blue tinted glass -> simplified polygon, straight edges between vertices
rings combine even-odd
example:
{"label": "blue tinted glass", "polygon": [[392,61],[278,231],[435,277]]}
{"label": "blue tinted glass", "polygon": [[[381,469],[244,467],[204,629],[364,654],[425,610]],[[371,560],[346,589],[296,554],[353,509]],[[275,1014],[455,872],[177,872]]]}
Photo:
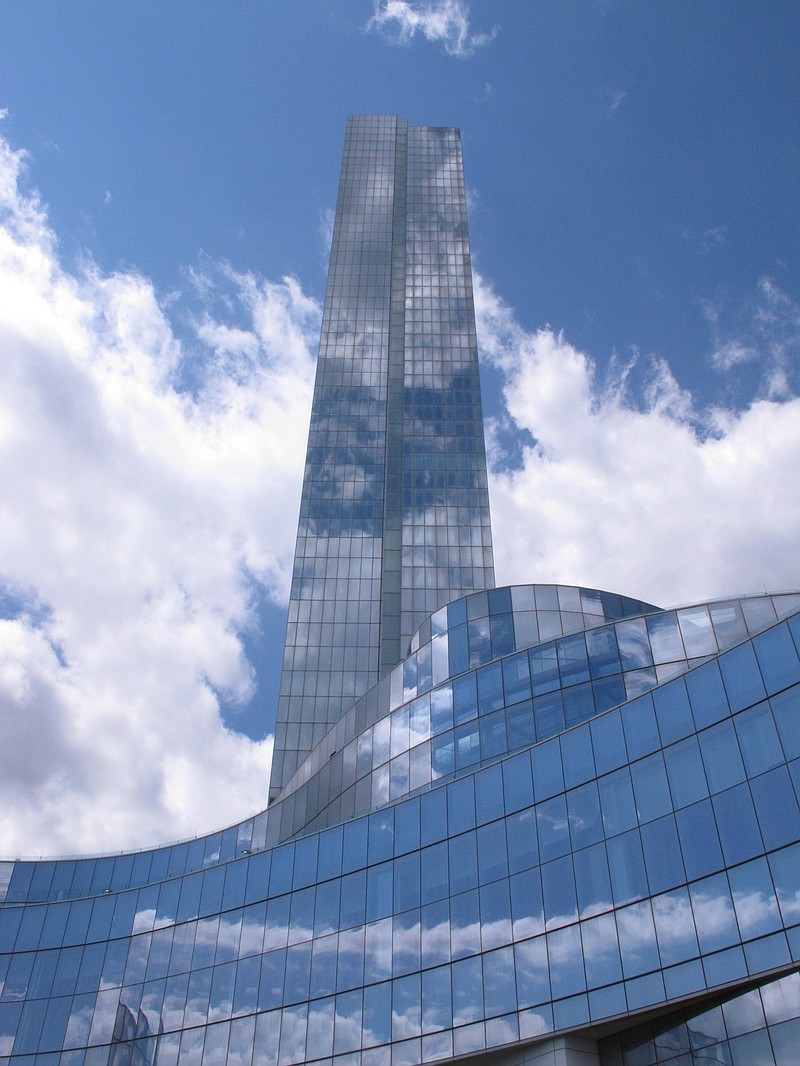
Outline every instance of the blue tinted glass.
{"label": "blue tinted glass", "polygon": [[514,872],[528,868],[538,863],[538,845],[536,829],[536,820],[534,811],[529,809],[510,816],[506,819],[508,857],[510,871]]}
{"label": "blue tinted glass", "polygon": [[750,786],[759,824],[766,849],[770,850],[795,841],[800,837],[800,813],[795,793],[785,766],[778,768],[751,781]]}
{"label": "blue tinted glass", "polygon": [[482,884],[502,877],[506,877],[508,873],[508,862],[505,825],[502,821],[498,821],[479,828],[477,832],[477,844],[479,867],[479,879]]}
{"label": "blue tinted glass", "polygon": [[393,921],[387,919],[386,926],[386,947],[390,944],[389,934],[391,925],[394,931],[393,952],[393,972],[395,976],[402,974],[412,973],[420,969],[421,932],[420,921],[420,911],[416,909],[395,915]]}
{"label": "blue tinted glass", "polygon": [[474,667],[486,662],[491,658],[491,645],[490,622],[487,616],[468,621],[467,627],[470,656],[470,666]]}
{"label": "blue tinted glass", "polygon": [[622,766],[628,761],[621,721],[619,713],[603,715],[591,722],[591,733],[596,765],[598,774],[603,774]]}
{"label": "blue tinted glass", "polygon": [[694,725],[684,679],[680,678],[654,691],[653,698],[659,730],[663,744],[667,745],[694,732]]}
{"label": "blue tinted glass", "polygon": [[421,841],[423,845],[443,839],[446,835],[447,829],[447,803],[445,790],[440,788],[424,794],[420,800],[421,826]]}
{"label": "blue tinted glass", "polygon": [[536,734],[534,726],[533,704],[530,699],[511,707],[506,712],[506,724],[508,749],[512,751],[533,744],[536,739]]}
{"label": "blue tinted glass", "polygon": [[498,710],[504,703],[502,667],[500,663],[493,663],[477,672],[478,702],[479,714],[485,714],[491,711]]}
{"label": "blue tinted glass", "polygon": [[606,846],[608,856],[612,890],[615,903],[619,906],[647,895],[648,890],[640,838],[638,832],[632,831],[608,840]]}
{"label": "blue tinted glass", "polygon": [[541,874],[546,926],[550,929],[576,921],[578,917],[577,901],[571,856],[566,856],[541,865]]}
{"label": "blue tinted glass", "polygon": [[482,972],[480,956],[472,958],[466,958],[452,964],[453,1014],[453,1020],[455,1025],[463,1024],[474,1021],[481,1017],[483,1010]]}
{"label": "blue tinted glass", "polygon": [[[451,984],[449,966],[423,972],[421,993],[422,1003],[422,1032],[429,1032],[451,1027],[452,1021]],[[367,1012],[366,1008],[367,998],[365,989],[365,1024],[367,1020]]]}
{"label": "blue tinted glass", "polygon": [[512,598],[511,589],[507,587],[491,589],[487,591],[488,609],[490,616],[494,616],[508,614],[512,611]]}
{"label": "blue tinted glass", "polygon": [[590,719],[595,713],[595,708],[592,685],[587,683],[574,686],[563,691],[562,695],[565,726],[570,728]]}
{"label": "blue tinted glass", "polygon": [[625,671],[640,669],[651,666],[653,661],[645,619],[632,619],[618,623],[615,627],[619,648],[621,669]]}
{"label": "blue tinted glass", "polygon": [[[746,976],[747,972],[742,947],[734,947],[704,958],[703,963],[709,985],[721,985]],[[749,1066],[749,1059],[741,1066]]]}
{"label": "blue tinted glass", "polygon": [[659,896],[652,901],[654,918],[662,965],[671,966],[696,957],[699,951],[688,891],[685,887]]}
{"label": "blue tinted glass", "polygon": [[597,787],[596,782],[592,781],[567,793],[567,799],[573,851],[603,839],[603,828]]}
{"label": "blue tinted glass", "polygon": [[518,1003],[520,1007],[542,1003],[550,998],[549,972],[545,937],[541,936],[515,945],[514,949],[515,971],[517,982]]}
{"label": "blue tinted glass", "polygon": [[734,721],[748,775],[755,776],[782,763],[784,758],[777,732],[768,702],[764,702],[735,716]]}
{"label": "blue tinted glass", "polygon": [[560,739],[562,754],[565,787],[570,788],[587,781],[596,776],[591,741],[591,735],[588,727],[582,727],[565,733]]}
{"label": "blue tinted glass", "polygon": [[635,825],[637,821],[629,771],[625,768],[600,779],[599,786],[602,814],[606,836],[611,836],[629,829]]}
{"label": "blue tinted glass", "polygon": [[565,797],[562,795],[538,804],[536,808],[536,813],[540,858],[544,861],[558,857],[569,852],[569,836]]}
{"label": "blue tinted glass", "polygon": [[683,863],[674,817],[670,815],[648,824],[642,827],[641,836],[650,891],[653,895],[668,890],[684,882],[685,878]]}
{"label": "blue tinted glass", "polygon": [[737,943],[740,939],[727,877],[723,874],[717,874],[689,887],[694,919],[700,946],[702,953],[710,953]]}
{"label": "blue tinted glass", "polygon": [[478,824],[486,823],[502,816],[505,812],[503,802],[502,768],[499,764],[494,764],[477,773],[474,778],[475,792],[476,815]]}
{"label": "blue tinted glass", "polygon": [[762,852],[763,847],[749,789],[745,783],[713,797],[712,801],[725,862],[730,865],[749,859]]}
{"label": "blue tinted glass", "polygon": [[677,613],[687,657],[693,658],[714,654],[718,651],[714,632],[706,605],[681,609]]}
{"label": "blue tinted glass", "polygon": [[342,884],[340,919],[343,928],[363,924],[365,912],[366,894],[366,874],[363,870],[342,877]]}
{"label": "blue tinted glass", "polygon": [[449,847],[450,890],[454,893],[477,887],[478,879],[476,841],[476,835],[473,831],[449,840]]}
{"label": "blue tinted glass", "polygon": [[656,937],[650,902],[646,900],[630,907],[624,908],[617,913],[617,926],[619,934],[619,943],[624,976],[628,978],[659,968],[660,962],[657,947]]}
{"label": "blue tinted glass", "polygon": [[485,760],[498,755],[504,754],[508,749],[508,745],[506,733],[506,711],[497,711],[480,719],[479,732],[481,757]]}
{"label": "blue tinted glass", "polygon": [[502,762],[502,778],[503,798],[507,811],[518,810],[533,803],[533,779],[531,775],[531,767],[530,756],[526,751],[509,759]]}
{"label": "blue tinted glass", "polygon": [[561,692],[554,692],[549,695],[541,696],[534,699],[533,704],[536,736],[538,740],[542,740],[562,732],[565,728],[563,701]]}
{"label": "blue tinted glass", "polygon": [[534,696],[546,694],[558,688],[560,684],[556,647],[554,642],[532,649],[529,654],[532,692]]}
{"label": "blue tinted glass", "polygon": [[455,724],[469,721],[477,716],[478,712],[476,680],[476,673],[470,673],[458,678],[453,682],[453,712]]}
{"label": "blue tinted glass", "polygon": [[749,939],[770,933],[780,928],[781,921],[774,890],[766,859],[760,858],[729,871],[728,876],[738,923],[743,939]]}
{"label": "blue tinted glass", "polygon": [[623,707],[621,713],[627,750],[632,761],[656,751],[660,746],[661,741],[658,731],[652,697],[648,694],[632,701],[627,706]]}
{"label": "blue tinted glass", "polygon": [[641,823],[657,818],[671,811],[673,807],[662,754],[658,752],[631,765],[631,774],[639,823]]}
{"label": "blue tinted glass", "polygon": [[699,741],[708,782],[712,793],[719,792],[744,780],[745,772],[732,720],[725,720],[699,734]]}
{"label": "blue tinted glass", "polygon": [[447,842],[440,842],[422,850],[421,855],[421,884],[422,902],[427,903],[446,898],[449,893],[448,866],[448,847]]}
{"label": "blue tinted glass", "polygon": [[467,617],[467,606],[465,598],[450,603],[447,607],[447,618],[448,628],[450,631],[457,626],[466,623]]}
{"label": "blue tinted glass", "polygon": [[790,925],[797,921],[798,914],[797,907],[797,886],[800,881],[800,844],[796,844],[781,850],[769,856],[768,861],[777,894],[778,901],[785,925]]}
{"label": "blue tinted glass", "polygon": [[557,653],[562,686],[567,686],[589,680],[589,668],[587,655],[586,644],[583,634],[579,634],[575,636],[565,638],[557,642]]}
{"label": "blue tinted glass", "polygon": [[[373,814],[367,819],[368,827],[368,853],[370,862],[380,862],[394,854],[395,832],[395,810],[382,810]],[[295,873],[295,881],[297,881],[297,864],[301,854],[294,860]],[[299,846],[304,841],[298,841]]]}
{"label": "blue tinted glass", "polygon": [[580,916],[585,917],[611,908],[612,896],[608,863],[605,846],[599,843],[591,847],[582,849],[574,854],[573,859],[577,898]]}
{"label": "blue tinted glass", "polygon": [[455,761],[456,769],[461,770],[477,763],[480,757],[479,728],[477,720],[469,723],[456,727],[454,734]]}
{"label": "blue tinted glass", "polygon": [[451,675],[458,675],[469,669],[470,664],[467,631],[466,623],[449,629],[448,640],[449,670]]}
{"label": "blue tinted glass", "polygon": [[659,1002],[665,998],[665,992],[663,978],[661,973],[657,972],[633,979],[625,982],[627,1002],[630,1010],[636,1010]]}
{"label": "blue tinted glass", "polygon": [[544,917],[542,892],[539,867],[513,875],[510,879],[511,903],[514,937],[517,940],[544,932]]}
{"label": "blue tinted glass", "polygon": [[762,938],[752,943],[745,944],[744,949],[748,972],[754,974],[770,970],[774,970],[786,965],[791,961],[785,935],[782,933]]}
{"label": "blue tinted glass", "polygon": [[590,670],[592,678],[601,678],[619,672],[621,668],[620,659],[620,652],[617,646],[617,637],[614,626],[607,626],[596,629],[588,630],[585,636],[587,647]]}
{"label": "blue tinted glass", "polygon": [[462,892],[450,898],[450,944],[453,958],[462,958],[466,955],[473,955],[481,949],[480,922],[480,905],[477,891],[474,889],[467,892]]}
{"label": "blue tinted glass", "polygon": [[753,644],[760,668],[768,691],[774,693],[797,682],[800,677],[800,662],[787,625],[784,623],[754,638]]}
{"label": "blue tinted glass", "polygon": [[[596,713],[601,714],[605,711],[625,701],[626,697],[626,686],[621,676],[616,676],[595,681],[592,686]],[[630,674],[627,681],[630,681]]]}
{"label": "blue tinted glass", "polygon": [[479,891],[481,924],[481,947],[486,950],[512,942],[511,923],[511,908],[508,882],[504,879],[481,886]]}
{"label": "blue tinted glass", "polygon": [[618,939],[615,920],[612,914],[597,916],[581,924],[581,929],[587,981],[590,988],[621,980],[622,976],[621,962],[618,947]]}
{"label": "blue tinted glass", "polygon": [[698,743],[696,737],[691,737],[666,749],[664,754],[669,782],[674,804],[676,808],[688,805],[708,795],[708,790]]}
{"label": "blue tinted glass", "polygon": [[720,869],[723,865],[716,825],[710,801],[706,800],[676,812],[677,823],[687,876],[691,881]]}
{"label": "blue tinted glass", "polygon": [[746,643],[725,654],[720,660],[720,667],[731,710],[734,712],[751,705],[764,698],[766,694],[752,644]]}
{"label": "blue tinted glass", "polygon": [[454,736],[451,730],[433,738],[431,742],[431,767],[434,780],[452,774],[455,767],[455,757]]}
{"label": "blue tinted glass", "polygon": [[[224,885],[225,867],[220,866],[208,870],[204,873],[199,910],[200,915],[208,915],[216,913],[220,910]],[[115,926],[117,923],[117,914],[115,914]],[[127,926],[127,921],[122,923]],[[112,935],[114,930],[112,925]]]}
{"label": "blue tinted glass", "polygon": [[271,852],[261,852],[251,857],[246,865],[247,875],[247,882],[245,902],[250,903],[265,899],[267,895],[270,874]]}
{"label": "blue tinted glass", "polygon": [[514,636],[514,629],[513,618],[510,612],[490,617],[491,654],[493,658],[512,653],[516,647]]}
{"label": "blue tinted glass", "polygon": [[[420,847],[420,798],[413,798],[395,808],[395,838],[396,850],[398,854]],[[322,865],[322,850],[319,857]]]}
{"label": "blue tinted glass", "polygon": [[447,787],[448,819],[448,827],[449,835],[456,835],[475,826],[475,806],[473,776],[451,782]]}
{"label": "blue tinted glass", "polygon": [[392,862],[385,862],[376,866],[370,867],[367,871],[366,921],[370,922],[387,916],[392,912],[393,866]]}
{"label": "blue tinted glass", "polygon": [[771,698],[770,703],[785,755],[787,759],[793,759],[800,756],[800,689],[796,686],[791,689]]}
{"label": "blue tinted glass", "polygon": [[710,662],[688,673],[685,679],[695,721],[699,730],[716,722],[729,714],[728,703],[717,662]]}
{"label": "blue tinted glass", "polygon": [[452,686],[448,684],[440,687],[431,694],[431,734],[435,735],[451,728],[453,724],[453,693]]}
{"label": "blue tinted glass", "polygon": [[291,844],[275,849],[272,853],[272,860],[270,874],[270,895],[276,895],[290,891],[292,884],[292,877],[294,857],[294,848]]}
{"label": "blue tinted glass", "polygon": [[503,671],[503,679],[506,701],[509,705],[531,697],[530,671],[529,662],[527,653],[523,652],[505,660],[502,665]]}
{"label": "blue tinted glass", "polygon": [[340,881],[336,879],[318,885],[316,892],[314,918],[314,935],[319,936],[333,931],[337,928],[340,906]]}
{"label": "blue tinted glass", "polygon": [[652,651],[653,661],[658,664],[666,663],[680,660],[684,658],[685,654],[679,630],[678,622],[674,612],[652,615],[646,619],[647,627]]}
{"label": "blue tinted glass", "polygon": [[551,972],[552,992],[554,997],[572,996],[585,990],[586,984],[579,926],[574,925],[547,934],[548,952],[551,963]]}
{"label": "blue tinted glass", "polygon": [[553,795],[563,790],[564,786],[563,781],[560,747],[557,740],[551,740],[532,749],[531,756],[534,787],[537,801]]}
{"label": "blue tinted glass", "polygon": [[508,947],[483,955],[483,980],[486,1015],[491,1016],[505,1014],[516,1010],[517,1003],[513,953],[512,948]]}

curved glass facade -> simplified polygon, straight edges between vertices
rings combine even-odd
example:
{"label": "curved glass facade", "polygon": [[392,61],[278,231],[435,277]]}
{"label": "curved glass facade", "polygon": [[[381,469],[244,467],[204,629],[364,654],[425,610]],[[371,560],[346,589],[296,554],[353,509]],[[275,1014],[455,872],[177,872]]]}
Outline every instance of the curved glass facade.
{"label": "curved glass facade", "polygon": [[[349,742],[371,752],[362,777],[379,808],[269,847],[254,842],[255,825],[279,821],[281,806],[221,834],[149,852],[92,859],[8,864],[0,922],[0,1062],[117,1063],[376,1061],[427,1062],[596,1026],[742,984],[761,1024],[741,1033],[724,997],[697,1013],[725,1020],[713,1031],[731,1046],[770,1042],[769,1018],[785,1029],[800,1001],[796,964],[800,950],[800,615],[796,596],[775,596],[631,616],[510,652],[391,708]],[[447,774],[416,786],[392,765],[437,736],[450,736]],[[671,1061],[636,1058],[635,1033],[600,1045],[601,1062]],[[677,675],[659,682],[652,672],[628,691],[629,675],[661,665]],[[558,695],[563,718],[535,703]],[[689,1032],[691,1011],[666,1028]],[[605,707],[607,678],[614,679],[615,706]],[[686,633],[704,642],[690,658]],[[658,1046],[652,1023],[640,1046]],[[400,779],[404,797],[392,800],[393,781]],[[577,720],[566,720],[566,706],[581,708]]]}
{"label": "curved glass facade", "polygon": [[[381,158],[384,177],[373,183],[388,234],[387,363],[408,347],[431,378],[407,394],[369,447],[376,510],[342,507],[326,543],[322,518],[332,519],[329,458],[338,418],[346,458],[354,408],[318,386],[306,475],[296,575],[310,575],[312,595],[293,598],[298,625],[287,637],[292,713],[303,717],[305,683],[309,682],[311,722],[319,726],[323,660],[306,655],[316,640],[311,618],[328,609],[347,631],[324,630],[331,649],[358,637],[345,609],[357,580],[361,604],[377,605],[374,661],[346,700],[338,665],[330,721],[294,748],[273,803],[260,815],[205,837],[145,851],[92,858],[0,862],[0,1066],[300,1066],[408,1066],[476,1055],[543,1066],[654,1066],[658,1063],[796,1064],[800,1044],[800,594],[746,597],[668,610],[602,591],[548,584],[493,588],[482,494],[483,449],[465,444],[457,480],[438,527],[432,495],[448,481],[416,477],[437,465],[460,421],[436,431],[436,336],[455,327],[439,304],[437,327],[396,279],[400,251],[443,291],[452,266],[456,305],[469,280],[464,258],[450,263],[463,190],[456,132],[399,128],[395,119],[351,122],[345,163],[362,182],[347,204],[350,238],[362,207],[364,150]],[[471,409],[462,441],[474,441],[481,416],[457,374],[448,384]],[[361,274],[380,263],[363,255],[350,314],[370,290]],[[352,576],[355,557],[382,561],[371,578]],[[377,548],[362,528],[368,512],[384,532]],[[435,552],[439,527],[461,576]],[[467,480],[479,499],[459,509]],[[399,555],[384,538],[388,528],[399,531]],[[430,252],[440,212],[443,247]]]}

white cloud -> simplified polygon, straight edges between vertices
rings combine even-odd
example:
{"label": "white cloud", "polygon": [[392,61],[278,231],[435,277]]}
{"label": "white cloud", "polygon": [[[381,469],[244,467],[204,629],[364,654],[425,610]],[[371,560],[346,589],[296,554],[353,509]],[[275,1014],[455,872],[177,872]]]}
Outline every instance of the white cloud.
{"label": "white cloud", "polygon": [[[667,605],[739,593],[800,586],[797,544],[800,539],[800,494],[796,477],[800,464],[800,398],[776,395],[770,387],[740,410],[712,409],[697,412],[692,396],[679,388],[666,364],[653,359],[646,390],[634,397],[625,367],[614,366],[607,382],[600,382],[594,362],[551,328],[527,333],[486,282],[476,278],[476,306],[482,355],[502,371],[507,412],[503,439],[510,429],[521,441],[521,461],[510,468],[498,434],[490,435],[491,499],[498,582],[555,581],[611,589]],[[765,373],[770,379],[775,356],[767,352]],[[779,328],[787,349],[791,338],[785,321]],[[767,306],[775,310],[776,298],[771,294]]]}
{"label": "white cloud", "polygon": [[618,110],[628,95],[627,91],[621,90],[616,90],[613,96],[607,112],[607,117],[609,117]]}
{"label": "white cloud", "polygon": [[461,58],[468,58],[480,47],[492,41],[497,33],[495,28],[489,33],[474,33],[470,31],[468,5],[462,0],[432,0],[426,3],[416,3],[410,0],[374,0],[374,13],[366,28],[384,33],[395,43],[408,45],[419,32],[428,42],[441,42],[446,53]]}
{"label": "white cloud", "polygon": [[757,369],[759,395],[774,400],[786,400],[796,395],[800,377],[798,370],[800,363],[800,310],[770,277],[766,276],[759,280],[756,291],[745,311],[744,321],[737,322],[733,327],[726,325],[726,316],[721,308],[707,303],[704,308],[712,333],[712,365],[722,373],[749,364]]}
{"label": "white cloud", "polygon": [[25,157],[0,141],[0,477],[0,607],[0,854],[101,850],[154,843],[222,826],[263,807],[267,791],[272,738],[257,743],[224,727],[219,707],[252,699],[255,678],[243,648],[242,636],[255,625],[256,589],[283,603],[287,590],[309,412],[319,308],[292,278],[273,284],[225,268],[197,277],[204,296],[193,339],[179,339],[149,281],[130,272],[103,276],[93,265],[72,273],[59,262],[55,238],[39,201],[18,188]]}

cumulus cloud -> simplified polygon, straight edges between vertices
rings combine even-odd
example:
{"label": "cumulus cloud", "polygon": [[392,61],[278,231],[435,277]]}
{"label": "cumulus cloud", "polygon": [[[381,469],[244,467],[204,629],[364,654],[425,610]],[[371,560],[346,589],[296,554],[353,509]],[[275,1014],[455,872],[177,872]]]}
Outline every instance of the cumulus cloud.
{"label": "cumulus cloud", "polygon": [[428,41],[441,43],[446,53],[461,58],[469,58],[479,48],[494,39],[496,33],[494,29],[489,33],[472,33],[470,29],[468,5],[462,0],[432,0],[426,3],[416,3],[410,0],[374,0],[374,13],[365,28],[381,32],[395,43],[404,45],[410,43],[419,32]]}
{"label": "cumulus cloud", "polygon": [[797,490],[797,471],[800,467],[800,398],[775,387],[777,368],[785,367],[800,330],[792,331],[795,309],[769,289],[762,293],[771,343],[761,347],[764,379],[749,402],[736,410],[719,407],[700,409],[691,395],[679,387],[665,362],[653,358],[645,368],[645,386],[631,384],[631,364],[615,363],[602,380],[594,361],[550,328],[527,332],[488,284],[477,277],[475,294],[480,344],[484,358],[501,372],[506,411],[490,428],[491,497],[498,584],[533,580],[566,582],[611,589],[666,605],[765,589],[797,588],[800,583],[797,546],[800,536],[800,494]]}
{"label": "cumulus cloud", "polygon": [[[293,278],[271,283],[223,266],[193,272],[195,307],[190,315],[175,295],[160,301],[149,280],[130,272],[105,275],[91,264],[72,271],[59,261],[57,242],[37,195],[22,190],[25,156],[0,141],[0,465],[3,486],[0,513],[0,854],[116,849],[185,836],[234,821],[262,807],[267,794],[272,738],[256,742],[225,727],[220,710],[255,698],[255,676],[242,642],[257,624],[258,597],[286,602],[320,311]],[[165,305],[193,324],[178,335]]]}

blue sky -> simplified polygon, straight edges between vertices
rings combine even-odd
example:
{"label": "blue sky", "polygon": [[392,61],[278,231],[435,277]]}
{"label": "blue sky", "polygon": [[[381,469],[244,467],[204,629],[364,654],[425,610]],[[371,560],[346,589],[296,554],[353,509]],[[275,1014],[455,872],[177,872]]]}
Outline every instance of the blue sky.
{"label": "blue sky", "polygon": [[351,0],[262,3],[30,4],[8,0],[0,42],[0,200],[0,463],[6,495],[0,511],[0,745],[0,853],[104,849],[188,835],[256,811],[266,793],[277,672],[329,231],[347,113],[387,113],[462,130],[485,389],[499,581],[556,580],[606,587],[668,604],[799,584],[800,343],[798,9],[796,3],[671,3]]}

